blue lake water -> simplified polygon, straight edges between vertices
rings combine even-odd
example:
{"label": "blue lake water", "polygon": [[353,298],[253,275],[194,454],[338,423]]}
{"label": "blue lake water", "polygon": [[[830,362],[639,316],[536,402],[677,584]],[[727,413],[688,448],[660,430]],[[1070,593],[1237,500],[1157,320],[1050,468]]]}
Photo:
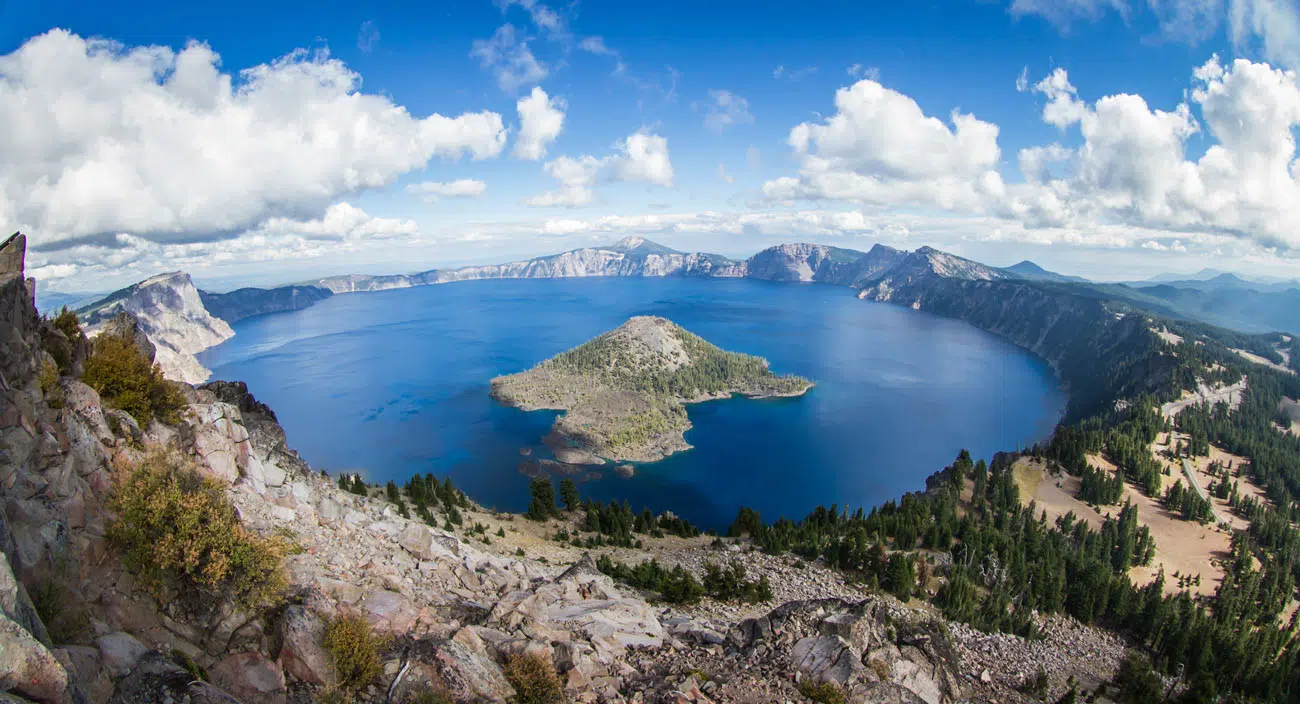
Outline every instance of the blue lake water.
{"label": "blue lake water", "polygon": [[373,482],[404,481],[415,471],[445,475],[482,504],[509,511],[526,508],[528,478],[520,473],[521,447],[546,454],[540,443],[555,415],[549,412],[527,413],[495,403],[487,394],[491,377],[524,369],[641,314],[665,316],[724,349],[765,356],[776,372],[802,374],[818,384],[804,397],[775,400],[730,399],[688,406],[694,428],[685,435],[695,449],[638,467],[633,479],[620,478],[607,465],[601,477],[580,484],[584,497],[628,500],[634,509],[672,510],[704,527],[725,528],[741,505],[758,509],[765,519],[801,517],[818,504],[867,507],[923,487],[924,478],[949,463],[962,447],[981,457],[1047,438],[1063,410],[1065,397],[1044,361],[969,325],[899,307],[859,301],[848,288],[750,281],[671,278],[478,281],[333,297],[307,310],[252,318],[234,325],[237,336],[199,356],[218,379],[240,380],[275,410],[291,444],[318,470],[359,470]]}

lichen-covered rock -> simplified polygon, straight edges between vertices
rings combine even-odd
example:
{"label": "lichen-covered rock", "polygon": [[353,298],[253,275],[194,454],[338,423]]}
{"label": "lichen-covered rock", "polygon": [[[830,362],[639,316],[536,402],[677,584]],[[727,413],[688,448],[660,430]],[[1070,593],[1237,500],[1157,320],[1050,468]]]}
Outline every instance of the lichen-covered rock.
{"label": "lichen-covered rock", "polygon": [[279,661],[285,672],[303,682],[314,685],[325,685],[333,682],[334,674],[329,655],[322,646],[325,630],[324,621],[301,605],[291,605],[285,609],[280,622],[281,649],[279,655]]}
{"label": "lichen-covered rock", "polygon": [[28,631],[6,616],[0,614],[0,691],[13,691],[38,702],[59,703],[72,701],[67,672],[50,651]]}
{"label": "lichen-covered rock", "polygon": [[449,684],[473,698],[491,702],[507,702],[515,695],[514,689],[505,678],[503,671],[488,651],[481,639],[470,628],[462,628],[446,643],[438,649],[436,657]]}
{"label": "lichen-covered rock", "polygon": [[286,685],[283,671],[277,664],[259,653],[240,653],[226,657],[213,666],[210,671],[212,682],[239,699],[245,704],[283,704],[286,700]]}

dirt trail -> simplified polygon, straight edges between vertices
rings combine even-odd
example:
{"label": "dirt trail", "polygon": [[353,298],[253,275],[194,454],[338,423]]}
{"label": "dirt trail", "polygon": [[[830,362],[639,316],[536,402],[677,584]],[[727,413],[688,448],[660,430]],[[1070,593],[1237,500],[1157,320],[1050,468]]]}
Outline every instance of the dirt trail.
{"label": "dirt trail", "polygon": [[1184,458],[1181,461],[1184,473],[1192,487],[1200,497],[1210,505],[1215,524],[1226,523],[1215,508],[1208,494],[1201,485],[1193,468],[1188,459]]}
{"label": "dirt trail", "polygon": [[1168,418],[1174,418],[1183,410],[1191,406],[1204,402],[1215,404],[1227,402],[1234,409],[1240,405],[1247,385],[1247,379],[1243,378],[1239,383],[1224,387],[1210,387],[1200,384],[1196,393],[1184,391],[1184,397],[1177,401],[1170,402],[1161,406],[1161,413]]}

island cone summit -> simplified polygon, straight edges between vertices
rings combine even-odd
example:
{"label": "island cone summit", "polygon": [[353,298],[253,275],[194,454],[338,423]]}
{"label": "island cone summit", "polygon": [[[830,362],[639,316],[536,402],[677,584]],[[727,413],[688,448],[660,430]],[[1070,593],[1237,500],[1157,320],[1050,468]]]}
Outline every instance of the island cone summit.
{"label": "island cone summit", "polygon": [[567,412],[557,420],[546,442],[563,462],[599,463],[605,460],[654,461],[689,447],[682,434],[691,427],[683,404],[727,397],[737,393],[753,398],[800,395],[813,385],[805,378],[775,375],[764,358],[722,350],[663,317],[638,316],[630,319],[620,327],[523,372],[492,379],[493,398],[525,410],[553,409]]}

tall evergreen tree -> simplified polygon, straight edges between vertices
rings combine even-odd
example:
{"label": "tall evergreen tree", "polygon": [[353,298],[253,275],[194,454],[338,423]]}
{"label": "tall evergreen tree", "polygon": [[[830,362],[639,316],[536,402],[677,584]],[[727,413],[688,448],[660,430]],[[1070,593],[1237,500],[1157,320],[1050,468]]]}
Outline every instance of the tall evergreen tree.
{"label": "tall evergreen tree", "polygon": [[526,514],[528,518],[537,521],[544,521],[558,513],[555,503],[555,493],[551,479],[547,477],[536,477],[530,483],[530,490],[531,500]]}

